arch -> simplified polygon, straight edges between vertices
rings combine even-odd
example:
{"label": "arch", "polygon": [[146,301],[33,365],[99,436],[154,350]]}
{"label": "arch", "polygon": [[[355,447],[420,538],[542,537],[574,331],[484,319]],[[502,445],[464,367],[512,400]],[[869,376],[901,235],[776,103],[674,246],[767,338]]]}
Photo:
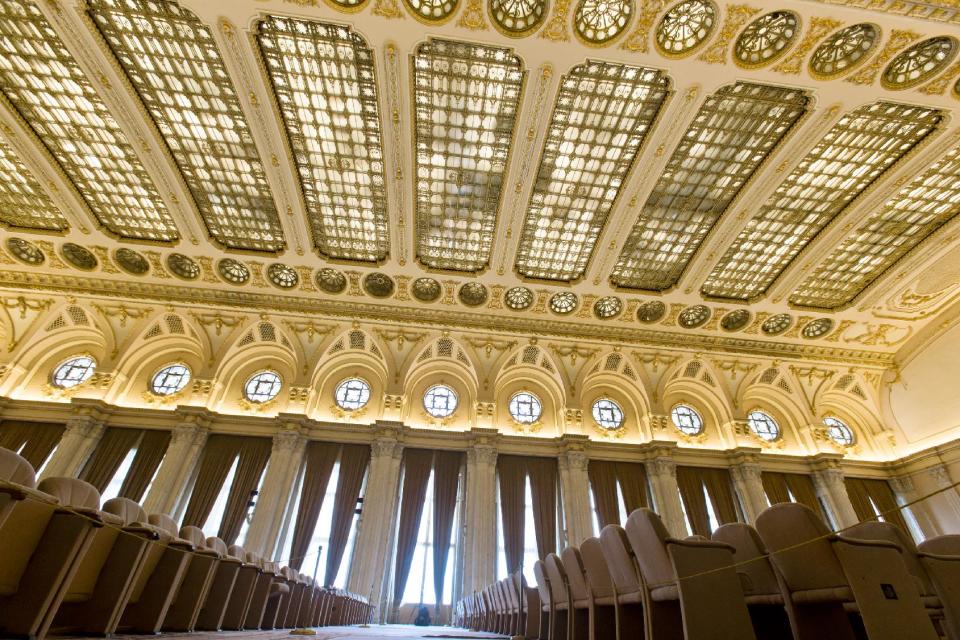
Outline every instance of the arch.
{"label": "arch", "polygon": [[[624,353],[617,351],[609,351],[597,355],[583,367],[578,381],[579,395],[579,404],[582,408],[585,430],[606,437],[626,437],[634,440],[650,439],[651,435],[643,431],[646,418],[651,411],[650,403],[639,368],[634,365]],[[615,432],[607,432],[597,425],[592,414],[593,406],[596,401],[604,397],[609,398],[621,406],[624,412],[624,425]]]}
{"label": "arch", "polygon": [[[753,382],[743,390],[739,406],[742,410],[744,417],[755,409],[767,412],[777,421],[781,429],[781,438],[773,445],[790,453],[806,454],[817,450],[808,428],[814,418],[802,400],[798,398],[794,390],[799,388],[798,383],[789,379],[786,373],[774,366],[762,371],[755,377]],[[771,380],[770,369],[777,369],[777,376]]]}
{"label": "arch", "polygon": [[[814,403],[816,410],[815,422],[818,427],[822,425],[823,417],[835,416],[847,424],[855,434],[855,445],[848,449],[835,444],[831,441],[827,443],[830,448],[859,456],[865,453],[886,454],[892,453],[894,443],[884,436],[892,433],[884,428],[883,423],[876,409],[872,409],[865,393],[862,395],[850,392],[855,388],[869,388],[863,380],[853,374],[848,374],[842,377],[828,389],[819,393]],[[853,379],[847,385],[843,379],[848,376]]]}
{"label": "arch", "polygon": [[[380,418],[386,405],[385,398],[389,381],[389,371],[383,349],[374,338],[364,331],[355,327],[343,332],[331,341],[319,360],[309,380],[310,391],[306,405],[307,416],[324,420],[368,423]],[[362,408],[352,412],[345,412],[338,407],[334,400],[335,389],[340,382],[351,377],[363,378],[371,387],[370,401]]]}
{"label": "arch", "polygon": [[[529,344],[517,348],[510,356],[497,374],[494,384],[494,395],[495,399],[494,424],[497,428],[547,436],[559,435],[564,432],[566,400],[563,383],[557,365],[545,350],[534,344]],[[508,406],[511,397],[521,391],[527,391],[534,394],[540,399],[542,406],[542,414],[540,420],[532,426],[520,425],[510,417]]]}
{"label": "arch", "polygon": [[[722,448],[735,446],[736,439],[731,427],[733,419],[730,400],[722,386],[718,383],[719,377],[709,362],[699,358],[692,358],[676,362],[661,379],[658,396],[663,414],[667,415],[667,428],[670,438]],[[704,422],[704,429],[701,435],[693,437],[686,436],[674,427],[670,414],[676,404],[686,404],[694,408],[701,416]]]}
{"label": "arch", "polygon": [[[444,334],[424,346],[411,361],[403,382],[405,402],[401,412],[401,420],[413,424],[450,427],[466,430],[476,426],[477,415],[474,409],[477,401],[479,382],[476,370],[467,350],[458,341]],[[443,384],[452,388],[458,397],[457,409],[449,418],[440,419],[430,416],[423,406],[422,400],[426,391],[434,384]]]}

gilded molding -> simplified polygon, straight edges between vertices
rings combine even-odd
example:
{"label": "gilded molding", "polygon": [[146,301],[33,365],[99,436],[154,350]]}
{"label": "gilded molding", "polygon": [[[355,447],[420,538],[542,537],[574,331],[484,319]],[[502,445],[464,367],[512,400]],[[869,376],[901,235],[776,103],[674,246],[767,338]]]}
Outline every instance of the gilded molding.
{"label": "gilded molding", "polygon": [[373,7],[372,12],[375,15],[381,16],[388,19],[401,19],[405,18],[399,6],[398,0],[376,0]]}
{"label": "gilded molding", "polygon": [[570,40],[569,21],[568,13],[570,6],[570,0],[556,0],[552,16],[548,20],[539,35],[540,38],[544,38],[556,42],[565,42]]}
{"label": "gilded molding", "polygon": [[761,9],[746,5],[727,5],[725,19],[722,27],[714,40],[696,59],[712,64],[726,64],[729,46],[735,36],[747,22],[750,18],[759,13]]}
{"label": "gilded molding", "polygon": [[956,78],[960,73],[960,61],[955,62],[937,78],[920,87],[917,91],[927,95],[943,95],[948,87]]}
{"label": "gilded molding", "polygon": [[883,68],[894,56],[911,43],[920,38],[921,34],[906,30],[892,30],[886,43],[878,54],[856,73],[846,78],[845,81],[858,85],[872,85]]}
{"label": "gilded molding", "polygon": [[483,0],[467,0],[466,4],[460,17],[457,22],[457,26],[463,27],[474,31],[485,30],[489,30],[484,14]]}
{"label": "gilded molding", "polygon": [[621,49],[641,53],[646,53],[650,50],[649,43],[649,36],[654,23],[657,16],[667,3],[663,0],[652,0],[648,2],[641,2],[642,8],[638,16],[636,25],[634,29],[620,46]]}
{"label": "gilded molding", "polygon": [[793,75],[799,75],[805,58],[818,42],[840,26],[842,22],[832,18],[812,17],[806,33],[802,40],[786,58],[773,67],[773,71]]}

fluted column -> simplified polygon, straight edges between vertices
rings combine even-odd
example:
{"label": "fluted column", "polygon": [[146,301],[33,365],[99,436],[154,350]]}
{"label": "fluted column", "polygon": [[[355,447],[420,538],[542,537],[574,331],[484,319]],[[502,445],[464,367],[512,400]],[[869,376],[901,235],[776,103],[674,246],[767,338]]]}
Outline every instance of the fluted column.
{"label": "fluted column", "polygon": [[101,438],[105,429],[103,417],[95,412],[90,413],[86,412],[73,416],[67,421],[64,433],[60,441],[43,470],[40,479],[55,477],[76,477],[94,450]]}
{"label": "fluted column", "polygon": [[646,461],[645,465],[654,501],[654,508],[672,535],[682,538],[688,535],[676,477],[676,465],[672,458],[665,455],[661,455]]}
{"label": "fluted column", "polygon": [[349,575],[349,590],[368,597],[378,609],[374,619],[380,619],[381,613],[389,609],[385,604],[385,578],[388,568],[388,560],[393,557],[398,499],[402,447],[397,438],[399,431],[395,428],[382,429],[371,445],[371,456],[361,517],[359,522]]}
{"label": "fluted column", "polygon": [[559,458],[558,462],[567,537],[567,545],[578,545],[593,534],[593,528],[590,505],[588,468],[588,456],[581,450],[566,450]]}
{"label": "fluted column", "polygon": [[183,500],[187,484],[199,459],[209,433],[208,421],[204,416],[197,414],[182,415],[182,420],[172,431],[170,443],[142,505],[147,513],[165,513],[173,516],[179,502]]}
{"label": "fluted column", "polygon": [[734,463],[730,468],[731,476],[735,490],[740,500],[747,522],[753,524],[758,516],[767,506],[767,501],[762,482],[762,470],[760,464],[756,461],[755,456],[738,456],[734,459]]}
{"label": "fluted column", "polygon": [[842,529],[856,524],[859,520],[847,493],[843,472],[835,461],[814,469],[813,476],[814,487],[818,496],[830,512],[837,528]]}
{"label": "fluted column", "polygon": [[244,549],[265,557],[271,555],[276,544],[287,507],[291,502],[293,487],[302,466],[307,439],[295,428],[286,428],[274,435],[271,453],[268,465],[250,525],[243,543]]}
{"label": "fluted column", "polygon": [[467,450],[466,488],[463,523],[463,552],[460,554],[463,560],[463,593],[472,593],[495,581],[497,553],[496,466],[497,450],[494,446],[486,444],[475,444]]}

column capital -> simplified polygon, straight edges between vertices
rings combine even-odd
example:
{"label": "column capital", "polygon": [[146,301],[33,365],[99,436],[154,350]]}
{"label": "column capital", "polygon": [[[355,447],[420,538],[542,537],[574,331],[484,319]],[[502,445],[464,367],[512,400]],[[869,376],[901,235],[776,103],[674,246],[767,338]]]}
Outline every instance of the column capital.
{"label": "column capital", "polygon": [[657,476],[664,476],[662,475],[672,476],[676,476],[676,462],[669,456],[659,456],[647,460],[646,465],[651,474]]}
{"label": "column capital", "polygon": [[943,464],[928,468],[927,473],[932,480],[937,484],[938,488],[944,488],[954,484],[948,468]]}
{"label": "column capital", "polygon": [[192,443],[199,437],[208,435],[209,430],[208,426],[192,422],[180,422],[172,429],[171,436],[171,446],[176,443]]}
{"label": "column capital", "polygon": [[284,429],[274,434],[272,440],[273,449],[280,451],[293,451],[305,444],[306,438],[297,430]]}
{"label": "column capital", "polygon": [[570,470],[587,472],[589,458],[585,451],[579,450],[567,450],[559,456],[558,461],[560,470]]}
{"label": "column capital", "polygon": [[904,475],[900,476],[893,476],[888,479],[892,489],[899,494],[907,494],[912,493],[915,489],[912,476],[908,475]]}
{"label": "column capital", "polygon": [[482,444],[474,444],[467,449],[467,458],[468,464],[493,466],[497,463],[498,451],[495,446]]}
{"label": "column capital", "polygon": [[378,437],[371,442],[371,454],[372,458],[398,457],[402,451],[403,446],[396,438],[384,437]]}

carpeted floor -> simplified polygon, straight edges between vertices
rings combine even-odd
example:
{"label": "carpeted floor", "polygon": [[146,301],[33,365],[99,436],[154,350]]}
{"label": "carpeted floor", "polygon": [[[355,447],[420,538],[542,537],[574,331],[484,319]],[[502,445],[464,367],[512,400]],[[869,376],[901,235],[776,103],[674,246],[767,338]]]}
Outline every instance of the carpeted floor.
{"label": "carpeted floor", "polygon": [[[175,640],[208,640],[214,638],[222,638],[240,640],[375,640],[384,640],[465,639],[469,640],[486,639],[500,639],[504,637],[493,634],[476,632],[450,627],[418,627],[410,625],[371,625],[367,626],[337,627],[316,628],[316,636],[291,635],[290,630],[256,631],[234,631],[183,633],[164,633],[156,638]],[[117,634],[111,637],[116,640],[143,640],[145,636]],[[51,640],[74,640],[73,638],[64,636],[50,636]]]}

